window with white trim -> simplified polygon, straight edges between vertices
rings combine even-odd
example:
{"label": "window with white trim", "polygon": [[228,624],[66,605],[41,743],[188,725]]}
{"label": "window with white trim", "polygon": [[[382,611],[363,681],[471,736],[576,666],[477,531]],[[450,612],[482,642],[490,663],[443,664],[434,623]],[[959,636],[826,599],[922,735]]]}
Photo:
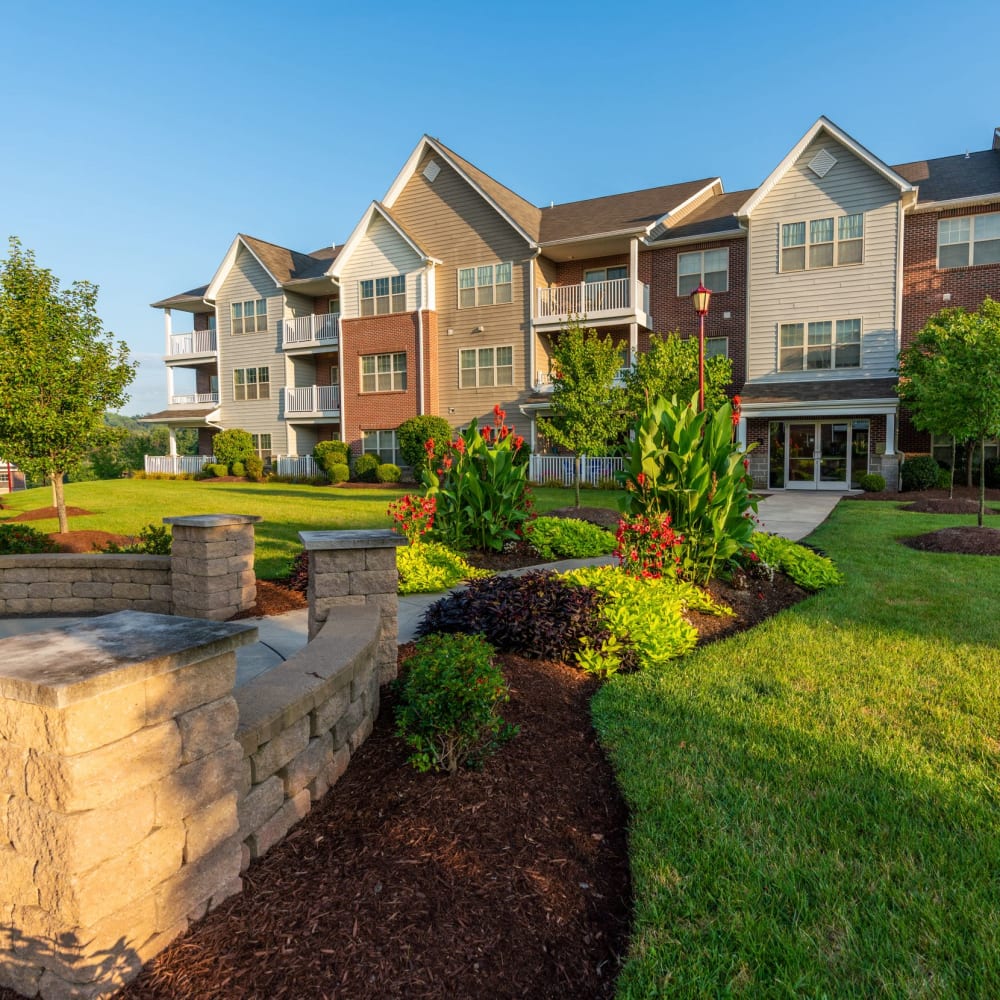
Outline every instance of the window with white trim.
{"label": "window with white trim", "polygon": [[937,267],[942,269],[980,265],[1000,262],[1000,212],[980,215],[938,220]]}
{"label": "window with white trim", "polygon": [[374,454],[378,456],[381,463],[399,464],[398,460],[398,443],[396,430],[363,430],[362,434],[363,438],[363,452],[367,454]]}
{"label": "window with white trim", "polygon": [[461,388],[469,388],[513,385],[513,346],[468,349],[459,351],[459,384]]}
{"label": "window with white trim", "polygon": [[231,303],[232,334],[246,334],[267,331],[267,300],[261,299]]}
{"label": "window with white trim", "polygon": [[262,460],[266,465],[271,462],[272,455],[271,434],[251,434],[254,451]]}
{"label": "window with white trim", "polygon": [[406,275],[395,275],[360,281],[360,316],[368,316],[402,312],[406,312]]}
{"label": "window with white trim", "polygon": [[704,353],[706,359],[717,356],[728,357],[728,337],[709,337],[705,339],[705,348]]}
{"label": "window with white trim", "polygon": [[729,247],[711,250],[684,253],[678,254],[678,277],[677,292],[678,296],[688,296],[702,284],[712,292],[728,292]]}
{"label": "window with white trim", "polygon": [[512,263],[499,263],[458,269],[458,304],[460,308],[509,303],[512,301]]}
{"label": "window with white trim", "polygon": [[861,319],[845,319],[781,324],[779,328],[779,371],[783,372],[859,368],[861,363]]}
{"label": "window with white trim", "polygon": [[[951,436],[931,434],[931,455],[943,466],[950,468],[952,463],[952,440]],[[980,448],[980,441],[975,441],[975,450],[973,458],[974,468],[978,468],[983,454],[987,461],[1000,459],[1000,441],[995,438],[989,438],[982,442],[984,449]]]}
{"label": "window with white trim", "polygon": [[233,373],[234,383],[234,400],[239,401],[245,401],[270,398],[269,385],[269,367],[260,367],[256,368],[235,368]]}
{"label": "window with white trim", "polygon": [[783,273],[861,263],[863,258],[864,213],[781,224],[780,269]]}
{"label": "window with white trim", "polygon": [[407,390],[407,357],[405,352],[373,355],[361,356],[360,360],[361,372],[361,392],[365,393],[399,391]]}

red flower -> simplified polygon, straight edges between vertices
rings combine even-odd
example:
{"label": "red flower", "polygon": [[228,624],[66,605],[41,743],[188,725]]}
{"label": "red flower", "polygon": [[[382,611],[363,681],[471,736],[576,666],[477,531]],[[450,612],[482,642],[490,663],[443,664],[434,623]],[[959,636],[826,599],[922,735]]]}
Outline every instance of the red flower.
{"label": "red flower", "polygon": [[433,455],[435,447],[434,438],[429,438],[425,443],[424,447],[426,452],[428,456]]}
{"label": "red flower", "polygon": [[495,424],[499,427],[503,425],[507,413],[502,409],[499,404],[496,404],[493,409]]}
{"label": "red flower", "polygon": [[466,446],[464,438],[460,435],[457,440],[451,443],[451,446],[461,455],[465,453]]}
{"label": "red flower", "polygon": [[481,430],[481,434],[484,441],[485,441],[488,445],[491,441],[492,432],[490,427],[484,426]]}
{"label": "red flower", "polygon": [[523,446],[524,440],[523,436],[518,435],[514,440],[514,449],[519,450]]}
{"label": "red flower", "polygon": [[636,481],[640,487],[644,486],[646,482],[646,477],[644,473],[640,472],[636,477]]}

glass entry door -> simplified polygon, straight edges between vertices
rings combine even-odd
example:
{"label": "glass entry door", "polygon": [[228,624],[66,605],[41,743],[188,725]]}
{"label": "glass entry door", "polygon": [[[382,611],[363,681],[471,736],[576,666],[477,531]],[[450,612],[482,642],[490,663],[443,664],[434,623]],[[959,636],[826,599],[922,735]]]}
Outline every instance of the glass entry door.
{"label": "glass entry door", "polygon": [[857,477],[867,471],[868,441],[868,421],[817,421],[777,422],[770,424],[770,488],[838,490],[847,490]]}

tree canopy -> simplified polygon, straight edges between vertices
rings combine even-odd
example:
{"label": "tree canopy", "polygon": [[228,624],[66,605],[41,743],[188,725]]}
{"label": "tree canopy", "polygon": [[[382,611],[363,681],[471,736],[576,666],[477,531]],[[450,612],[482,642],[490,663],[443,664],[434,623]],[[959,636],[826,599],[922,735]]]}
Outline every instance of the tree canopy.
{"label": "tree canopy", "polygon": [[[900,353],[898,394],[910,413],[915,427],[939,435],[949,435],[955,440],[972,440],[982,446],[986,439],[1000,436],[1000,304],[987,296],[978,310],[971,312],[959,307],[945,309],[930,318],[911,345]],[[985,469],[980,469],[979,523],[982,527],[985,510]]]}
{"label": "tree canopy", "polygon": [[106,433],[104,411],[122,406],[127,399],[126,389],[136,374],[126,344],[105,331],[97,311],[97,286],[85,281],[74,282],[68,289],[60,290],[58,279],[35,262],[34,254],[12,236],[7,259],[0,266],[0,436],[0,454],[34,478],[51,478],[61,533],[68,530],[63,484],[64,476],[80,464]]}

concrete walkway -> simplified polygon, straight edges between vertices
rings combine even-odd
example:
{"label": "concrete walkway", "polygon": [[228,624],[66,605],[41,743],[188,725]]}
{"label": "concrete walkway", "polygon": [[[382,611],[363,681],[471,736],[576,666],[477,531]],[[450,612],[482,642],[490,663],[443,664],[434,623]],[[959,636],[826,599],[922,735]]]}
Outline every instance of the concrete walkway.
{"label": "concrete walkway", "polygon": [[[259,628],[259,642],[237,649],[237,686],[241,685],[293,655],[307,643],[308,610],[300,609],[280,615],[246,620]],[[843,494],[830,492],[783,491],[770,494],[760,501],[758,515],[764,530],[798,541],[808,535],[826,519]],[[427,608],[441,598],[443,594],[419,594],[401,597],[399,601],[399,643],[411,641]],[[52,618],[0,618],[0,639],[24,633],[64,627],[81,619],[70,617]],[[562,571],[585,566],[614,564],[613,556],[592,559],[569,560],[508,571],[503,575],[518,575],[540,568]]]}

